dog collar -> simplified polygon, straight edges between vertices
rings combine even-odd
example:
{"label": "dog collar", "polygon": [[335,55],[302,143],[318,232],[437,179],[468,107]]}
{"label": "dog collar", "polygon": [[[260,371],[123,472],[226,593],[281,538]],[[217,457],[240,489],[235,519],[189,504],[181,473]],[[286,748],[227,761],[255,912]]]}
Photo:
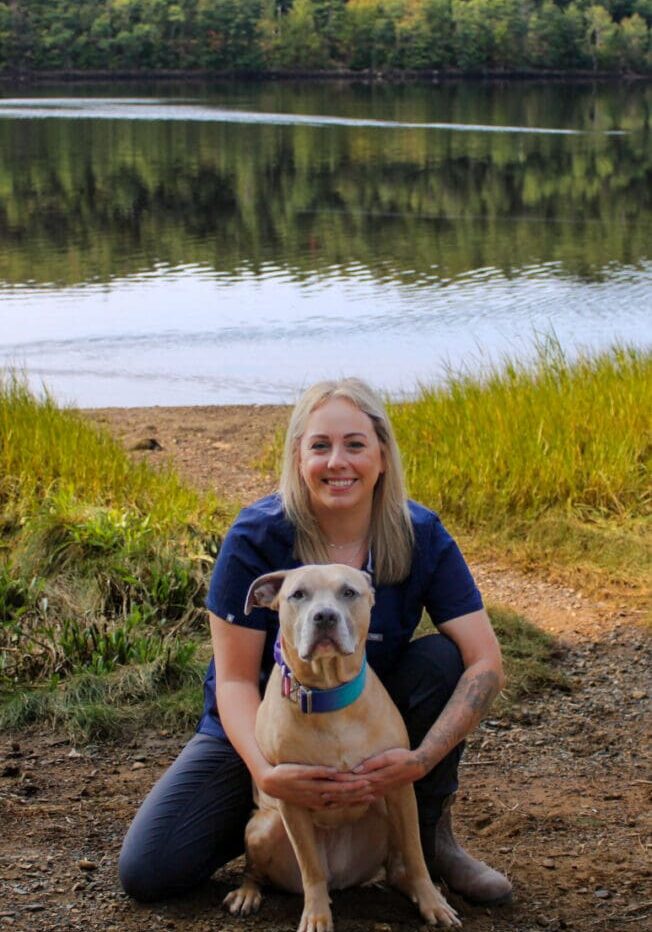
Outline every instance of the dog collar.
{"label": "dog collar", "polygon": [[312,688],[305,687],[297,681],[289,666],[284,661],[278,638],[274,646],[274,659],[281,669],[282,679],[281,692],[282,696],[296,702],[300,711],[306,714],[337,711],[347,707],[351,704],[361,695],[366,682],[367,662],[365,656],[359,672],[353,679],[336,687],[326,689]]}

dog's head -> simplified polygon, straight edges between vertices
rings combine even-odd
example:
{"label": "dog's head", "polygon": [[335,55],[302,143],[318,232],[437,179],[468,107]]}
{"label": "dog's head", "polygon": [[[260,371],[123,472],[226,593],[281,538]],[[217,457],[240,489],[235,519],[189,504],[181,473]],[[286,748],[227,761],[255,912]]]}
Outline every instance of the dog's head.
{"label": "dog's head", "polygon": [[263,575],[253,582],[246,597],[245,614],[255,606],[267,607],[278,610],[284,651],[287,656],[294,654],[303,662],[311,663],[317,659],[355,654],[365,644],[374,597],[369,574],[341,564],[307,566]]}

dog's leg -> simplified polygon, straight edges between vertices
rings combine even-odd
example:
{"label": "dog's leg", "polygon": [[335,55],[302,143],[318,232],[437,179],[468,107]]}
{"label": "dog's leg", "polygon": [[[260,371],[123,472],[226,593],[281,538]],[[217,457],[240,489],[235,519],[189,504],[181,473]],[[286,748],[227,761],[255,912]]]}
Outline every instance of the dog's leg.
{"label": "dog's leg", "polygon": [[319,851],[314,825],[310,812],[287,803],[280,801],[279,808],[300,869],[304,895],[304,909],[297,932],[332,932],[333,926],[325,865]]}
{"label": "dog's leg", "polygon": [[446,928],[462,926],[457,914],[434,885],[428,871],[423,854],[419,835],[417,807],[413,787],[409,784],[387,794],[386,800],[390,825],[390,857],[388,865],[388,880],[416,903],[424,920],[434,925],[440,924]]}
{"label": "dog's leg", "polygon": [[227,895],[223,902],[232,914],[248,915],[257,911],[262,900],[261,885],[266,878],[271,879],[276,885],[294,892],[301,892],[300,877],[281,817],[278,811],[271,809],[255,810],[247,825],[245,833],[246,864],[244,877],[241,886]]}

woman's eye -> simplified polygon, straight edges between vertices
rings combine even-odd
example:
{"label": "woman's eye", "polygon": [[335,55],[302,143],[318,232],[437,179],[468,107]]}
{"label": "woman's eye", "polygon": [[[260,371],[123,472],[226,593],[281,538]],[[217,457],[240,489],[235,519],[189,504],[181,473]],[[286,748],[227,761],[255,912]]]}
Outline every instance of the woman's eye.
{"label": "woman's eye", "polygon": [[343,597],[349,599],[355,598],[358,594],[355,590],[350,587],[346,587],[343,591]]}
{"label": "woman's eye", "polygon": [[289,597],[289,599],[295,600],[299,601],[303,599],[305,595],[304,591],[300,589],[296,589]]}
{"label": "woman's eye", "polygon": [[328,447],[327,443],[321,442],[316,442],[318,443],[313,443],[311,446],[311,450],[318,451],[322,451],[326,450]]}

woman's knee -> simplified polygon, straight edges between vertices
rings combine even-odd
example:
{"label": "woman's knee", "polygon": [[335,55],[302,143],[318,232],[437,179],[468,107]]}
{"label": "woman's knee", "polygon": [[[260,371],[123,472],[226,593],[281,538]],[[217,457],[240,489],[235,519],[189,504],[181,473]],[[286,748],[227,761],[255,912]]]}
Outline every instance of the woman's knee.
{"label": "woman's knee", "polygon": [[464,670],[464,664],[459,650],[454,642],[443,634],[433,634],[416,639],[409,644],[399,659],[392,673],[386,678],[385,683],[393,699],[403,712],[423,703],[431,703],[443,707],[453,693]]}
{"label": "woman's knee", "polygon": [[128,837],[124,843],[119,857],[118,872],[121,885],[127,895],[140,902],[149,902],[164,898],[164,888],[162,882],[162,874],[158,869],[158,865],[152,863],[151,859],[145,858],[136,845],[128,844]]}
{"label": "woman's knee", "polygon": [[126,893],[140,901],[149,901],[180,895],[207,879],[219,866],[242,852],[244,829],[252,807],[251,780],[242,761],[231,746],[205,735],[196,735],[152,789],[136,814],[124,840],[118,866],[121,883]]}

